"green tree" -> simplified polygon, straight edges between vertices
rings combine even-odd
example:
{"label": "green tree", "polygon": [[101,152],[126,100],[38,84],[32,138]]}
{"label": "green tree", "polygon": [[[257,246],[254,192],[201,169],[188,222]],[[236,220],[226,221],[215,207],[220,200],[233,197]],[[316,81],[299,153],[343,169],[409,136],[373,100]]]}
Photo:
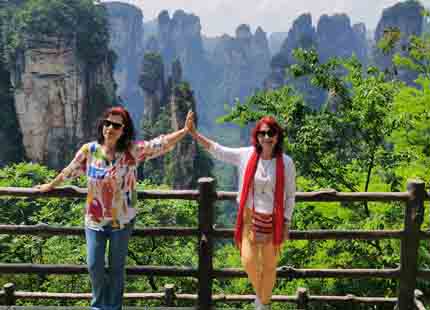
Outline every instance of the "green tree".
{"label": "green tree", "polygon": [[[85,242],[82,237],[10,235],[0,235],[0,263],[67,264],[86,264],[86,249]],[[51,226],[74,227],[83,227],[84,223],[83,211],[85,207],[83,199],[63,199],[59,198],[39,199],[12,197],[1,197],[0,224],[17,224],[32,225],[44,223]],[[130,243],[128,265],[170,265],[196,267],[197,261],[197,247],[195,239],[188,237],[175,238],[165,237],[147,237],[143,238],[133,237]],[[159,200],[149,199],[137,202],[138,214],[136,228],[149,227],[167,227],[171,226],[190,227],[197,227],[197,204],[192,201]],[[22,275],[2,274],[0,278],[0,283],[14,282],[19,290],[28,291],[75,292],[90,292],[89,280],[87,275]],[[36,164],[21,163],[0,169],[0,187],[32,187],[37,184],[44,183],[53,178],[56,172]],[[184,292],[195,293],[197,284],[190,278],[139,277],[130,277],[127,281],[127,292],[138,292],[162,291],[164,283],[173,283]],[[72,301],[63,302],[58,301],[38,301],[37,305],[86,305],[87,301],[76,302]],[[139,189],[168,189],[166,185],[155,186],[147,181],[139,184]],[[81,178],[72,184],[85,187],[85,179]],[[142,305],[160,305],[160,302],[138,302]],[[27,302],[20,300],[21,305]]]}
{"label": "green tree", "polygon": [[394,103],[394,108],[391,115],[394,122],[398,123],[398,125],[391,135],[390,140],[397,152],[402,155],[403,161],[399,168],[399,172],[408,177],[418,177],[426,181],[430,180],[429,176],[430,158],[430,78],[426,78],[423,75],[416,80],[418,88],[412,87],[403,87],[396,97]]}
{"label": "green tree", "polygon": [[408,48],[408,54],[403,56],[398,53],[394,55],[393,60],[396,66],[408,69],[413,71],[426,78],[430,78],[430,33],[426,33],[421,36],[410,36],[407,50]]}
{"label": "green tree", "polygon": [[[386,76],[375,68],[363,68],[356,58],[344,59],[331,59],[325,63],[320,63],[318,55],[312,50],[298,50],[294,53],[298,62],[289,68],[289,73],[299,77],[308,76],[312,84],[329,93],[328,100],[320,110],[311,109],[312,104],[306,103],[297,91],[287,85],[281,89],[259,93],[243,103],[239,102],[223,120],[247,124],[267,114],[276,116],[288,135],[284,144],[287,153],[291,155],[297,166],[299,190],[307,191],[327,187],[342,191],[382,191],[399,190],[404,184],[398,169],[403,159],[393,148],[388,139],[400,124],[392,118],[394,99],[402,87],[402,83],[387,80]],[[395,241],[329,241],[291,241],[284,249],[280,264],[290,264],[297,267],[322,268],[378,268],[387,267],[396,268],[399,262],[399,244]],[[300,230],[311,229],[386,229],[400,227],[403,207],[399,204],[358,203],[344,203],[335,205],[327,203],[306,203],[297,206],[293,218],[293,227]],[[364,280],[359,282],[339,279],[328,280],[314,279],[281,282],[276,291],[293,293],[298,286],[306,286],[315,294],[346,294],[391,296],[396,293],[396,281]]]}
{"label": "green tree", "polygon": [[80,58],[90,64],[99,64],[107,58],[109,36],[107,18],[107,13],[102,5],[97,5],[91,0],[66,1],[58,0],[29,0],[17,5],[13,5],[8,8],[8,15],[9,19],[6,27],[4,27],[6,42],[6,52],[5,56],[8,64],[13,64],[18,51],[24,49],[26,46],[28,38],[39,39],[43,40],[48,37],[62,39],[70,43],[75,47]]}
{"label": "green tree", "polygon": [[412,36],[409,41],[408,49],[409,53],[405,56],[396,54],[393,61],[397,66],[412,70],[418,73],[418,77],[415,81],[416,85],[412,86],[403,87],[395,98],[393,111],[391,116],[393,120],[399,124],[391,136],[391,142],[394,144],[396,151],[400,153],[405,159],[403,164],[399,170],[410,177],[419,177],[427,181],[429,180],[428,172],[430,161],[430,53],[430,33],[425,33],[420,37],[416,36]]}
{"label": "green tree", "polygon": [[[85,244],[81,238],[75,237],[54,237],[19,235],[0,235],[0,262],[5,263],[64,264],[85,264]],[[1,197],[1,203],[0,222],[4,224],[28,225],[45,224],[67,226],[83,226],[83,201],[76,199],[38,199],[11,197]],[[53,275],[47,276],[39,274],[23,275],[4,274],[0,276],[1,283],[15,282],[19,290],[36,291],[50,291],[65,292],[88,291],[89,287],[88,276],[61,276]],[[0,170],[0,187],[32,187],[38,184],[44,183],[53,178],[55,172],[37,164],[20,163],[8,166]],[[60,305],[65,304],[54,300],[51,305]],[[82,180],[75,183],[82,185]]]}
{"label": "green tree", "polygon": [[395,125],[387,115],[392,108],[393,99],[400,86],[397,82],[386,81],[385,76],[375,68],[364,70],[355,57],[346,60],[332,59],[322,65],[315,51],[298,49],[295,53],[298,62],[290,67],[290,72],[296,77],[309,76],[312,84],[329,92],[329,99],[321,110],[313,111],[289,85],[279,90],[260,93],[244,103],[240,103],[233,108],[231,114],[222,120],[233,120],[241,123],[253,121],[266,114],[276,115],[287,132],[286,149],[294,158],[299,168],[300,175],[313,182],[313,187],[331,187],[338,190],[361,191],[368,191],[376,166],[387,172],[385,178],[392,178],[389,183],[393,189],[398,188],[398,180],[389,175],[395,162],[385,138],[389,136]]}

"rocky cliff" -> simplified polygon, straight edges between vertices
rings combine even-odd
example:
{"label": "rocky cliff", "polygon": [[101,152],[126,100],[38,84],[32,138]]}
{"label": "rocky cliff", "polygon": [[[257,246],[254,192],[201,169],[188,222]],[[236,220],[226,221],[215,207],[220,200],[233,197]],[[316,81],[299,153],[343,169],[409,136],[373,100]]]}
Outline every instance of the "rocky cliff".
{"label": "rocky cliff", "polygon": [[143,41],[144,37],[143,18],[141,10],[135,6],[120,2],[104,2],[103,4],[106,8],[108,13],[109,29],[110,35],[109,48],[113,50],[118,57],[114,67],[114,78],[117,85],[117,94],[121,99],[122,103],[127,107],[135,120],[140,119],[144,110],[143,95],[138,82],[138,78],[143,57]]}
{"label": "rocky cliff", "polygon": [[161,12],[158,17],[158,40],[160,51],[166,66],[170,66],[178,58],[184,69],[184,78],[191,80],[194,76],[196,65],[201,65],[204,61],[204,52],[201,31],[200,18],[193,14],[188,14],[181,10],[176,10],[171,18],[166,11]]}
{"label": "rocky cliff", "polygon": [[[2,146],[2,150],[0,153],[0,167],[12,163],[24,160],[24,149],[22,139],[22,134],[19,126],[15,109],[13,92],[10,80],[10,74],[9,69],[3,60],[3,57],[0,57],[0,108],[2,112],[0,114],[0,143]],[[4,43],[3,32],[0,32],[0,55],[4,55]],[[5,19],[0,16],[0,29],[1,29]],[[1,1],[0,3],[0,11],[1,9]]]}
{"label": "rocky cliff", "polygon": [[155,120],[159,116],[165,96],[165,89],[164,66],[162,58],[160,54],[154,52],[145,54],[142,67],[142,71],[140,76],[139,83],[144,95],[145,107],[143,117],[144,120]]}
{"label": "rocky cliff", "polygon": [[158,15],[158,26],[156,32],[152,31],[153,36],[146,40],[145,50],[160,54],[165,65],[165,76],[170,75],[170,69],[173,62],[179,60],[183,69],[183,80],[188,82],[193,90],[196,101],[196,108],[203,126],[210,131],[215,124],[215,119],[225,113],[225,103],[232,104],[237,97],[242,100],[258,89],[262,88],[263,79],[269,73],[270,51],[266,34],[259,26],[253,34],[248,25],[240,25],[236,30],[235,36],[225,35],[210,39],[202,38],[200,20],[197,16],[178,10],[171,17],[166,10]]}
{"label": "rocky cliff", "polygon": [[[165,171],[169,178],[168,183],[177,189],[187,189],[197,187],[197,178],[211,174],[210,170],[205,171],[205,167],[200,166],[199,159],[204,153],[197,148],[197,144],[190,136],[186,136],[183,140],[181,140],[172,152],[169,163],[167,163]],[[191,110],[195,111],[196,105],[193,93],[188,83],[184,83],[181,79],[182,77],[177,75],[174,78],[173,73],[169,84],[170,94],[168,98],[168,106],[172,130],[175,131],[183,128],[186,118],[187,112]],[[178,62],[172,65],[178,67]]]}
{"label": "rocky cliff", "polygon": [[[30,160],[44,163],[51,167],[60,168],[69,160],[79,144],[93,136],[96,118],[104,108],[112,103],[114,96],[114,84],[108,60],[98,65],[90,65],[83,61],[77,54],[74,42],[56,38],[45,37],[44,39],[28,39],[24,50],[17,55],[17,59],[12,75],[12,83],[14,88],[15,106],[22,134],[26,154]],[[103,102],[95,102],[99,98]]]}
{"label": "rocky cliff", "polygon": [[[386,35],[390,35],[390,32],[400,32],[400,37],[392,50],[387,53],[383,53],[380,49],[376,48],[373,50],[375,61],[378,67],[389,72],[397,71],[393,67],[392,58],[395,53],[399,53],[403,55],[407,52],[408,36],[415,35],[419,36],[422,33],[424,20],[422,14],[423,6],[417,1],[413,1],[409,0],[409,1],[399,3],[391,7],[385,9],[375,31],[375,42],[377,43]],[[407,83],[411,83],[416,78],[416,74],[404,70],[400,70],[397,73],[399,78]]]}
{"label": "rocky cliff", "polygon": [[0,11],[6,20],[2,29],[4,49],[0,58],[5,61],[10,77],[9,81],[1,80],[4,85],[10,84],[13,91],[13,100],[19,129],[21,133],[25,154],[28,160],[45,164],[53,168],[61,168],[71,159],[81,143],[95,138],[95,130],[96,120],[105,108],[117,102],[112,71],[115,56],[108,48],[109,34],[107,24],[105,7],[83,0],[63,2],[50,1],[42,2],[13,1],[12,5],[7,6],[8,10]]}
{"label": "rocky cliff", "polygon": [[337,14],[330,16],[326,15],[322,15],[319,20],[317,28],[317,42],[319,55],[322,62],[326,62],[331,57],[337,57],[346,58],[355,54],[362,63],[367,63],[367,46],[362,44],[366,43],[365,36],[366,30],[364,24],[360,24],[355,26],[351,24],[350,18],[345,14]]}
{"label": "rocky cliff", "polygon": [[[157,28],[156,32],[152,31],[152,37],[146,40],[145,51],[150,52],[155,52],[160,54],[165,65],[165,76],[169,76],[171,67],[175,60],[179,60],[182,65],[183,71],[183,79],[189,82],[194,91],[194,95],[198,103],[196,109],[202,116],[206,114],[207,108],[210,104],[207,99],[207,95],[213,78],[212,67],[208,60],[207,54],[204,49],[201,31],[200,18],[192,14],[188,14],[181,10],[177,10],[171,17],[167,11],[162,11],[157,18]],[[206,118],[210,119],[209,114]]]}
{"label": "rocky cliff", "polygon": [[285,70],[289,65],[293,64],[295,60],[292,54],[293,50],[297,48],[305,48],[305,49],[317,46],[317,40],[316,31],[312,24],[312,18],[310,14],[303,14],[294,21],[289,32],[278,53],[273,56],[270,63],[271,71],[264,83],[265,89],[275,89],[280,87],[286,83],[286,74]]}
{"label": "rocky cliff", "polygon": [[218,45],[221,38],[221,36],[212,37],[202,36],[202,38],[204,49],[207,54],[209,54],[213,53],[216,46]]}
{"label": "rocky cliff", "polygon": [[288,32],[275,32],[271,33],[268,39],[269,41],[269,46],[272,55],[277,54],[280,50],[283,43],[287,37],[288,36]]}
{"label": "rocky cliff", "polygon": [[301,78],[297,80],[288,77],[285,70],[290,65],[296,63],[292,54],[294,49],[299,48],[309,49],[310,48],[315,48],[319,54],[321,62],[325,62],[331,57],[349,57],[356,55],[363,64],[367,64],[368,60],[368,47],[366,37],[366,27],[362,24],[352,25],[348,16],[344,14],[337,14],[332,16],[322,15],[319,19],[316,30],[312,24],[312,18],[310,14],[303,14],[295,20],[278,54],[273,56],[271,62],[271,71],[265,82],[265,89],[276,89],[287,83],[291,84],[302,93],[310,104],[315,107],[319,107],[326,99],[326,94],[320,90],[315,88],[310,85],[308,78]]}
{"label": "rocky cliff", "polygon": [[276,89],[288,83],[293,86],[302,93],[306,100],[311,103],[314,107],[319,107],[322,103],[325,97],[324,92],[312,86],[307,77],[296,79],[294,79],[288,76],[286,71],[287,67],[297,62],[293,56],[293,51],[298,48],[308,49],[311,48],[318,48],[318,39],[317,32],[312,23],[312,18],[310,14],[303,14],[294,21],[289,32],[278,53],[273,56],[270,63],[271,71],[264,82],[264,89]]}
{"label": "rocky cliff", "polygon": [[[264,78],[269,72],[270,52],[266,34],[259,26],[254,33],[252,33],[248,24],[238,26],[234,37],[227,35],[221,37],[210,58],[214,68],[215,77],[209,97],[213,104],[211,110],[213,115],[219,116],[225,113],[223,105],[227,103],[232,104],[236,98],[242,100],[251,95],[257,90],[262,88]],[[218,110],[214,109],[217,105]]]}
{"label": "rocky cliff", "polygon": [[[161,55],[154,53],[149,53],[144,56],[143,68],[140,78],[140,84],[145,96],[145,111],[143,121],[143,139],[150,139],[161,134],[181,129],[184,125],[188,110],[196,111],[196,103],[189,83],[183,81],[182,72],[182,67],[178,59],[173,62],[170,70],[171,74],[165,79],[164,74],[165,70]],[[142,171],[142,176],[151,180],[155,183],[171,184],[175,189],[196,187],[198,177],[211,175],[212,162],[189,136],[180,141],[173,151],[166,155],[146,162]]]}

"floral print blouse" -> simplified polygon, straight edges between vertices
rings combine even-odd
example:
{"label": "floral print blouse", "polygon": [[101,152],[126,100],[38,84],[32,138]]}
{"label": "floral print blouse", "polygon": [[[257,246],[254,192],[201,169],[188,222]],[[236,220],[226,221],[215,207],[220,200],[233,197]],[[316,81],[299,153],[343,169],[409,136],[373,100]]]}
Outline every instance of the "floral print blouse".
{"label": "floral print blouse", "polygon": [[69,165],[63,170],[63,174],[66,179],[74,178],[84,174],[87,176],[87,183],[88,191],[86,204],[85,221],[85,226],[92,229],[99,230],[103,230],[104,226],[111,225],[113,229],[121,229],[136,216],[136,211],[135,206],[137,199],[136,185],[137,181],[137,166],[141,161],[153,158],[161,155],[171,150],[173,146],[169,147],[164,135],[149,141],[142,141],[134,142],[128,151],[124,152],[117,152],[113,161],[109,162],[105,156],[100,144],[96,142],[91,142],[83,145],[77,153]]}

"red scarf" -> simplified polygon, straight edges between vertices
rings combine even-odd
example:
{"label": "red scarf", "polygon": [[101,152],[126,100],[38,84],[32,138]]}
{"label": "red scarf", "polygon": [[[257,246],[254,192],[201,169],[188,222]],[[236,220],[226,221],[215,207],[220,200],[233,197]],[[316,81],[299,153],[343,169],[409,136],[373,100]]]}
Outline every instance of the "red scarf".
{"label": "red scarf", "polygon": [[[284,190],[285,178],[283,157],[282,154],[278,154],[276,158],[276,177],[275,194],[273,210],[273,243],[275,248],[279,248],[282,242],[284,222]],[[250,187],[253,182],[259,159],[260,159],[260,155],[254,150],[247,164],[244,175],[237,217],[234,237],[237,246],[241,249],[243,221],[244,212],[248,195],[250,190]]]}

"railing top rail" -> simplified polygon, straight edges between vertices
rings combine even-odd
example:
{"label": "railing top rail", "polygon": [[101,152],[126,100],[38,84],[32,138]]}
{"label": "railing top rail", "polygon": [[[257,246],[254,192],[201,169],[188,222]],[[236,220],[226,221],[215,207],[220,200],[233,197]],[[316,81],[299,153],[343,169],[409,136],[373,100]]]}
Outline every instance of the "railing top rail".
{"label": "railing top rail", "polygon": [[[296,192],[296,201],[323,201],[328,202],[351,201],[406,201],[410,199],[410,192],[338,192],[334,190],[328,190],[326,191],[304,192]],[[217,196],[218,200],[232,200],[237,198],[237,192],[218,191]]]}
{"label": "railing top rail", "polygon": [[[290,240],[350,240],[352,239],[359,240],[402,239],[403,230],[300,230],[291,230],[289,236]],[[0,234],[23,235],[52,236],[62,235],[69,236],[84,236],[84,227],[71,227],[53,226],[42,223],[34,225],[16,225],[0,224]],[[145,237],[156,236],[184,237],[199,236],[199,232],[198,228],[190,227],[178,227],[136,227],[133,232],[133,236]],[[230,228],[214,228],[213,232],[215,238],[233,238],[234,229]],[[421,232],[420,239],[430,239],[430,232]]]}
{"label": "railing top rail", "polygon": [[[56,188],[51,191],[43,193],[34,188],[6,187],[0,187],[0,196],[26,197],[37,198],[47,198],[51,197],[62,198],[85,198],[87,194],[87,189],[74,186],[65,186]],[[142,199],[174,199],[197,200],[199,196],[199,192],[196,190],[145,190],[143,191],[138,191],[138,197]]]}
{"label": "railing top rail", "polygon": [[[322,190],[324,191],[306,192],[296,192],[296,201],[323,201],[328,202],[351,201],[406,201],[410,199],[410,192],[339,192],[332,190]],[[33,188],[5,187],[0,187],[0,196],[26,197],[37,198],[59,197],[64,198],[85,198],[87,191],[85,188],[81,188],[74,186],[63,186],[46,193],[40,193],[37,189]],[[195,200],[199,199],[199,194],[198,190],[144,190],[138,192],[138,197],[142,199],[172,199]],[[225,191],[217,191],[217,200],[235,200],[237,197],[237,192]],[[426,198],[428,201],[430,197],[428,194]]]}
{"label": "railing top rail", "polygon": [[[352,295],[341,296],[331,295],[324,296],[316,295],[308,295],[309,302],[318,302],[339,303],[352,302],[366,304],[379,304],[384,303],[393,304],[397,302],[397,298],[393,297],[363,297]],[[40,299],[38,298],[63,300],[78,299],[91,299],[91,293],[69,293],[39,292],[16,291],[15,296],[19,298],[28,299]],[[249,302],[255,300],[255,295],[222,294],[221,294],[214,294],[213,297],[214,302],[239,301],[244,301]],[[160,292],[156,293],[124,293],[124,299],[130,300],[134,299],[157,300],[155,299],[161,300],[165,298],[165,292]],[[272,295],[272,302],[287,302],[298,303],[298,295]],[[178,300],[190,300],[195,301],[199,298],[197,294],[174,293],[174,298]]]}
{"label": "railing top rail", "polygon": [[[415,303],[413,292],[417,278],[430,278],[429,270],[420,270],[417,261],[419,239],[429,235],[420,230],[424,211],[424,200],[429,200],[429,194],[425,192],[425,184],[420,181],[412,181],[408,183],[408,192],[337,192],[333,190],[322,190],[315,192],[296,192],[297,201],[325,201],[329,202],[350,201],[379,201],[383,202],[394,201],[406,202],[404,230],[380,231],[314,231],[291,232],[295,237],[309,239],[335,238],[383,239],[388,237],[401,239],[401,255],[400,264],[397,268],[369,269],[298,269],[291,266],[284,266],[277,269],[277,276],[281,278],[352,278],[356,279],[373,278],[398,279],[399,283],[398,305],[401,310]],[[213,237],[231,237],[232,229],[214,229],[213,209],[215,200],[233,200],[237,198],[237,192],[216,192],[214,179],[199,179],[199,190],[168,190],[162,191],[156,190],[142,191],[138,194],[140,198],[159,199],[176,199],[199,200],[199,228],[182,228],[181,232],[185,235],[194,235],[198,232],[200,239],[198,252],[199,260],[197,268],[189,266],[126,266],[126,274],[137,275],[154,275],[176,277],[193,277],[198,279],[198,305],[203,308],[209,308],[213,301],[212,290],[212,279],[217,278],[247,277],[244,270],[236,268],[213,269],[212,257],[213,253]],[[89,272],[86,265],[0,264],[0,273],[75,274],[81,274]],[[29,197],[30,199],[50,197],[85,198],[86,189],[69,186],[56,189],[48,193],[40,193],[36,188],[0,188],[0,196]],[[169,235],[175,232],[170,228],[155,228],[139,231],[143,234],[150,233],[154,235],[163,234]],[[10,230],[14,233],[20,233],[21,227],[16,227],[0,225],[0,230]],[[299,303],[309,298],[309,294],[298,291]],[[69,231],[75,234],[82,234],[81,229]],[[32,227],[32,229],[42,231],[41,227]],[[348,296],[347,300],[352,302],[353,298]]]}
{"label": "railing top rail", "polygon": [[[291,266],[281,266],[277,268],[277,277],[290,279],[295,278],[353,278],[357,279],[370,278],[385,278],[398,279],[400,275],[400,268],[382,269],[319,269],[295,268]],[[40,264],[18,263],[0,263],[0,273],[6,274],[88,274],[88,269],[87,265],[60,264]],[[144,275],[174,277],[198,277],[198,268],[183,266],[141,265],[139,266],[126,266],[125,270],[128,275]],[[211,276],[214,278],[247,278],[246,272],[241,268],[222,268],[213,270]],[[429,276],[425,269],[419,273],[419,277],[425,278]]]}

